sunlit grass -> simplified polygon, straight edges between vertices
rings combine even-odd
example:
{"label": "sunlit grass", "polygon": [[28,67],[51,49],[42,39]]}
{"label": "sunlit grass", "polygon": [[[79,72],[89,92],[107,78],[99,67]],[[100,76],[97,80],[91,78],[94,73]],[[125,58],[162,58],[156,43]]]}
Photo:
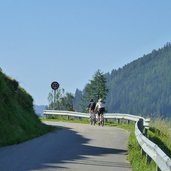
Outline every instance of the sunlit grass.
{"label": "sunlit grass", "polygon": [[159,118],[152,119],[151,123],[150,124],[150,129],[148,135],[150,140],[151,140],[155,143],[170,157],[171,157],[171,120],[167,119],[162,119],[158,117]]}

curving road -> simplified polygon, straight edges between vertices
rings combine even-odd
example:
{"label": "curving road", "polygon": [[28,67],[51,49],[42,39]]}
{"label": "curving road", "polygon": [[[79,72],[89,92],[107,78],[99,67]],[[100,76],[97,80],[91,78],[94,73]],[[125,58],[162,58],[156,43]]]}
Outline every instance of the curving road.
{"label": "curving road", "polygon": [[57,171],[55,170],[64,171],[127,171],[131,171],[130,165],[126,159],[127,155],[127,148],[128,132],[122,129],[110,127],[104,127],[94,126],[83,124],[70,123],[56,122],[45,122],[48,124],[59,126],[61,129],[55,132],[47,134],[38,138],[16,145],[0,148],[0,171]]}

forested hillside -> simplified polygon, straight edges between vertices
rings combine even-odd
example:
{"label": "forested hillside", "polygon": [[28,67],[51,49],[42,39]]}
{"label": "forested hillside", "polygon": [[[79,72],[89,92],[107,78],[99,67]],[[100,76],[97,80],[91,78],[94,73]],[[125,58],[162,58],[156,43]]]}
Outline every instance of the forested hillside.
{"label": "forested hillside", "polygon": [[126,65],[122,68],[117,70],[113,70],[110,74],[106,74],[107,80],[107,85],[109,89],[109,92],[106,100],[106,104],[109,112],[116,112],[136,114],[151,115],[158,115],[167,116],[171,115],[171,55],[171,44],[167,43],[163,48],[157,50],[153,50],[150,54],[144,56]]}
{"label": "forested hillside", "polygon": [[[157,50],[153,50],[150,54],[146,55],[126,65],[122,68],[117,69],[119,70],[114,70],[110,73],[106,73],[105,75],[108,92],[106,100],[106,107],[108,112],[116,112],[152,116],[150,115],[154,115],[171,116],[171,44],[167,43],[163,48]],[[78,95],[78,90],[74,97],[77,99],[81,99],[81,94],[79,91],[79,98]],[[78,108],[78,104],[75,104],[77,110],[81,110]]]}
{"label": "forested hillside", "polygon": [[20,87],[18,82],[15,80],[10,78],[0,71],[0,146],[5,145],[17,143],[21,142],[25,140],[30,139],[34,137],[39,136],[51,130],[51,127],[48,126],[41,123],[41,122],[38,118],[33,109],[33,100],[31,96],[22,88]]}

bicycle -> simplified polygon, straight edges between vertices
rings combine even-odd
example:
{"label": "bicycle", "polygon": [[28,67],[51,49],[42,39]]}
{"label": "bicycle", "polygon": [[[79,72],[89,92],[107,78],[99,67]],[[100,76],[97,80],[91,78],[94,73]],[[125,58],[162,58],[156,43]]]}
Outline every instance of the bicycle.
{"label": "bicycle", "polygon": [[96,123],[96,114],[94,113],[90,113],[90,123],[91,125],[95,125]]}
{"label": "bicycle", "polygon": [[104,115],[102,114],[101,113],[98,117],[98,125],[100,126],[104,126]]}

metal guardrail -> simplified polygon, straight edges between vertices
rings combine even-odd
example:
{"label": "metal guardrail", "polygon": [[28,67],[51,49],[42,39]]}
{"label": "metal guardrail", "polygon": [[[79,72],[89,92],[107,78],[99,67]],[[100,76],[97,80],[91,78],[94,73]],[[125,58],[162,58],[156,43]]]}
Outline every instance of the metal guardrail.
{"label": "metal guardrail", "polygon": [[138,122],[136,122],[135,127],[135,132],[136,138],[139,144],[142,149],[147,155],[147,161],[149,157],[150,160],[153,159],[157,166],[157,171],[171,171],[171,160],[157,145],[151,141],[146,137],[145,137],[139,129],[138,126]]}
{"label": "metal guardrail", "polygon": [[[140,130],[144,127],[148,129],[150,119],[146,119],[142,117],[134,115],[127,114],[113,113],[105,113],[104,116],[104,118],[109,119],[124,119],[136,122],[135,127],[135,135],[138,142],[143,151],[147,154],[147,157],[155,161],[157,167],[157,171],[171,171],[171,159],[155,144],[143,135],[143,134]],[[46,110],[42,113],[46,116],[47,115],[63,115],[67,116],[80,117],[89,118],[90,115],[88,113],[84,113],[68,111],[50,110]],[[141,124],[140,122],[141,120]]]}
{"label": "metal guardrail", "polygon": [[[43,114],[46,115],[63,115],[68,116],[83,117],[88,118],[90,117],[89,113],[85,113],[77,112],[69,111],[53,110],[44,110]],[[143,119],[142,117],[134,115],[127,114],[113,113],[105,113],[104,116],[104,118],[109,119],[114,119],[114,118],[118,119],[116,118],[121,119],[125,119],[133,121],[137,121],[141,118]]]}
{"label": "metal guardrail", "polygon": [[82,113],[78,112],[68,111],[54,110],[44,110],[43,114],[46,116],[47,115],[58,115],[71,116],[80,117],[89,118],[89,114],[87,113]]}

